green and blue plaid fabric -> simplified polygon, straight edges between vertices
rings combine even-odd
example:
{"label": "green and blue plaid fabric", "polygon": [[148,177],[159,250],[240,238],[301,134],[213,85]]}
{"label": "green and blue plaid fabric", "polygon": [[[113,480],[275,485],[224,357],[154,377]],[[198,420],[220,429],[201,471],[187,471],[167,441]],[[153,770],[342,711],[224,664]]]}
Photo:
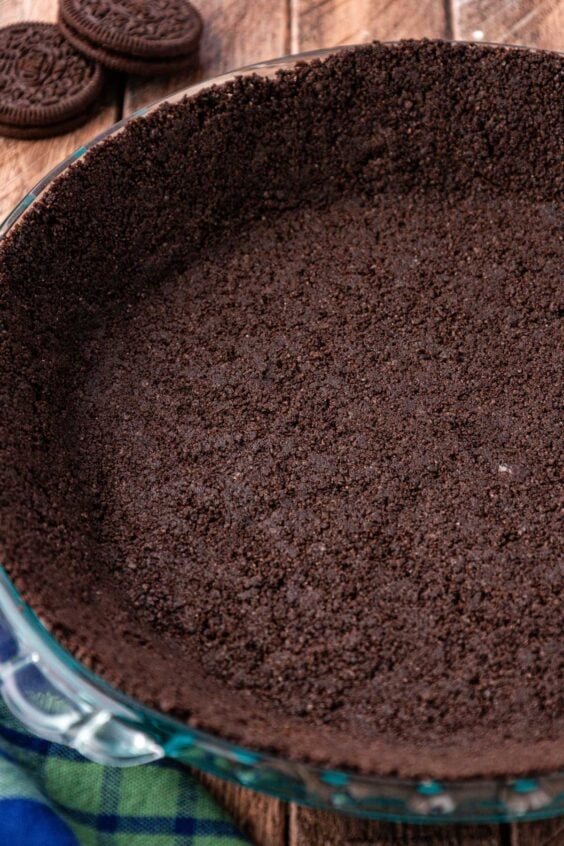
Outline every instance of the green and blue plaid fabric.
{"label": "green and blue plaid fabric", "polygon": [[12,718],[0,698],[0,846],[238,846],[249,843],[237,830],[229,818],[185,767],[173,761],[164,761],[126,769],[107,767],[89,762],[72,750],[30,735]]}

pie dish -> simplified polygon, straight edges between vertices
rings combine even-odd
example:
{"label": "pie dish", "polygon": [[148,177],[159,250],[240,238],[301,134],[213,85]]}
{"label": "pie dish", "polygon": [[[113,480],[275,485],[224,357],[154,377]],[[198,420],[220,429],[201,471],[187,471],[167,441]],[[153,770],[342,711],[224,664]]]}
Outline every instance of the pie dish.
{"label": "pie dish", "polygon": [[561,798],[562,734],[556,717],[557,543],[550,479],[553,472],[557,226],[562,201],[556,121],[563,60],[554,54],[509,48],[406,42],[284,60],[194,88],[105,133],[26,198],[5,224],[1,258],[7,321],[3,384],[7,424],[2,535],[6,632],[2,690],[9,704],[38,733],[70,743],[98,760],[128,763],[170,755],[285,798],[386,818],[502,819],[558,813]]}

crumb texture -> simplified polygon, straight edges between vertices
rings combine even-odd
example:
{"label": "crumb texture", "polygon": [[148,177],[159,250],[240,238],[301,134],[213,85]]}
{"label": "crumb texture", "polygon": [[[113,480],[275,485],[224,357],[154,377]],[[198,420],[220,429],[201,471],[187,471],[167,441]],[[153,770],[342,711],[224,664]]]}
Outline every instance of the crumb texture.
{"label": "crumb texture", "polygon": [[559,519],[562,275],[562,58],[525,51],[412,42],[360,48],[270,79],[241,79],[132,123],[122,134],[95,149],[37,203],[0,248],[2,335],[0,378],[4,408],[0,538],[6,565],[24,595],[74,653],[109,680],[153,707],[257,748],[368,772],[455,777],[531,772],[563,766],[561,603],[563,551]]}

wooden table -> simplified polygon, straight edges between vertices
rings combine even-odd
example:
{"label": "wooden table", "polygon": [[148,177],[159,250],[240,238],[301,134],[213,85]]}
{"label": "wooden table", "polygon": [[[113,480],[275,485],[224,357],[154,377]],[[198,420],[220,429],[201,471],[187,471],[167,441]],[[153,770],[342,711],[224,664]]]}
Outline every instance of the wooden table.
{"label": "wooden table", "polygon": [[[408,37],[440,37],[528,44],[564,50],[564,0],[192,0],[202,13],[206,27],[202,51],[202,70],[197,74],[183,74],[162,80],[114,79],[99,113],[89,124],[63,137],[34,142],[0,139],[0,216],[1,220],[29,188],[60,160],[107,126],[143,105],[202,78],[268,58],[324,46]],[[259,846],[400,846],[558,846],[564,845],[564,820],[506,826],[417,827],[368,822],[291,806],[206,777],[209,788],[228,808],[252,840]],[[55,20],[58,0],[0,0],[0,26],[24,19]]]}

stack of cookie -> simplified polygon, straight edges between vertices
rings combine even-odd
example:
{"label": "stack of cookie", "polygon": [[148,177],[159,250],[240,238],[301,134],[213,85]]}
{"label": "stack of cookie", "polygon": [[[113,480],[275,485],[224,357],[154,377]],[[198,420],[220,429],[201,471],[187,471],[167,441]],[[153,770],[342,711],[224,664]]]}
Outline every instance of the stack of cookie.
{"label": "stack of cookie", "polygon": [[148,76],[171,73],[197,67],[202,26],[200,15],[188,0],[61,0],[58,25],[27,21],[0,29],[0,135],[32,139],[46,137],[70,131],[89,119],[102,90],[104,81],[104,67],[127,73]]}
{"label": "stack of cookie", "polygon": [[138,0],[61,0],[59,11],[59,25],[66,38],[83,54],[109,68],[132,74],[150,76],[156,74],[170,73],[197,66],[202,23],[199,13],[187,0],[154,0],[142,2]]}

